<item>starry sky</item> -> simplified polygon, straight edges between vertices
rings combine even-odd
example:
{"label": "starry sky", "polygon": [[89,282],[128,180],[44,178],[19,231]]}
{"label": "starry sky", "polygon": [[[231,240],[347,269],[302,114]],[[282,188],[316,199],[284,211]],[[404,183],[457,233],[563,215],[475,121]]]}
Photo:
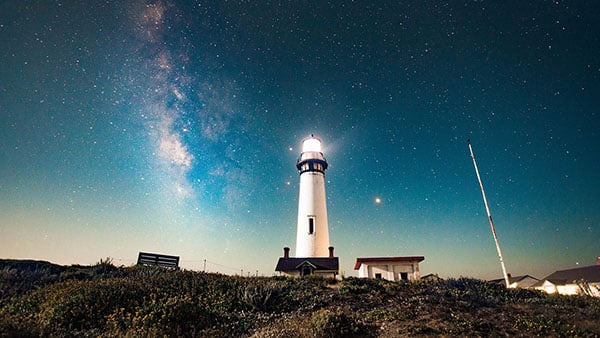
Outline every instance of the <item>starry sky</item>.
{"label": "starry sky", "polygon": [[8,1],[0,1],[0,258],[40,259],[62,264],[91,264],[110,256],[117,265],[133,265],[140,250],[180,255],[182,268],[224,273],[271,275],[285,245],[294,251],[299,177],[295,165],[303,138],[312,133],[321,138],[329,166],[326,177],[330,237],[345,276],[356,276],[353,265],[357,257],[422,255],[421,273],[452,277],[501,278],[501,269],[467,143],[471,139],[508,272],[543,277],[556,270],[594,264],[600,253],[600,26],[600,4],[596,1],[330,1]]}

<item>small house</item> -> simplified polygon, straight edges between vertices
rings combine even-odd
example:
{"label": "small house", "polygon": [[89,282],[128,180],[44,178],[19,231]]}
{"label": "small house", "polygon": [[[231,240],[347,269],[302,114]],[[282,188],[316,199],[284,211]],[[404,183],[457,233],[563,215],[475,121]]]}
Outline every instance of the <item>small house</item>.
{"label": "small house", "polygon": [[424,260],[424,256],[403,256],[401,257],[379,257],[357,258],[354,269],[358,271],[358,278],[364,278],[385,279],[391,281],[415,281],[421,279],[419,267],[419,263]]}
{"label": "small house", "polygon": [[556,293],[564,295],[577,295],[579,294],[600,297],[600,257],[597,265],[588,266],[564,270],[557,271],[544,278],[532,286],[536,289],[551,294]]}
{"label": "small house", "polygon": [[294,277],[312,276],[310,275],[335,278],[339,272],[339,258],[334,256],[333,247],[329,247],[329,257],[289,257],[289,248],[285,247],[284,250],[284,256],[279,258],[275,271],[281,272],[279,274]]}

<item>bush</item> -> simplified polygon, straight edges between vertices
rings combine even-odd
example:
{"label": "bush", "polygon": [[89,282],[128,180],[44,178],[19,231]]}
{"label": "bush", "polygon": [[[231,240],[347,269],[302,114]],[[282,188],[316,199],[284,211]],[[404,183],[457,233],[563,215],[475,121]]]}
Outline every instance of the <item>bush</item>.
{"label": "bush", "polygon": [[352,277],[346,279],[342,282],[342,286],[338,289],[340,294],[349,294],[353,295],[365,293],[370,293],[384,290],[383,283],[387,282],[383,280],[370,279],[366,278],[356,278]]}
{"label": "bush", "polygon": [[443,281],[404,283],[354,278],[348,278],[338,282],[321,278],[247,278],[197,272],[140,267],[116,268],[108,259],[90,267],[81,266],[59,267],[37,262],[3,264],[0,259],[1,300],[0,305],[0,337],[21,336],[194,336],[226,337],[235,336],[278,337],[284,336],[316,337],[374,336],[377,332],[384,336],[421,335],[481,336],[545,335],[556,336],[598,336],[600,332],[600,299],[580,296],[568,297],[518,289],[509,289],[477,280],[462,278]]}
{"label": "bush", "polygon": [[310,326],[314,337],[334,338],[335,337],[355,337],[360,334],[362,335],[366,335],[368,330],[365,326],[360,324],[351,317],[338,310],[333,311],[328,309],[323,309],[315,312],[312,316]]}
{"label": "bush", "polygon": [[275,304],[279,302],[279,298],[282,290],[280,286],[274,282],[269,283],[267,282],[264,283],[256,281],[257,283],[248,284],[245,288],[243,295],[243,302],[255,311],[269,311]]}

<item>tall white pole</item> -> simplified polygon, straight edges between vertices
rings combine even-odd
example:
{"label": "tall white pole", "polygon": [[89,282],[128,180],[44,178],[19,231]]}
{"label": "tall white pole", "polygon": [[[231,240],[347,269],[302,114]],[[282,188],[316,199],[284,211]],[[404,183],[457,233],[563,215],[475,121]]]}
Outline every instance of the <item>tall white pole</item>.
{"label": "tall white pole", "polygon": [[486,210],[491,229],[497,250],[503,274],[507,289],[510,285],[510,281],[506,269],[502,253],[497,236],[492,218],[488,204],[484,189],[478,168],[472,148],[470,140],[467,140],[470,152],[472,158],[476,173],[479,184],[481,189],[482,195]]}

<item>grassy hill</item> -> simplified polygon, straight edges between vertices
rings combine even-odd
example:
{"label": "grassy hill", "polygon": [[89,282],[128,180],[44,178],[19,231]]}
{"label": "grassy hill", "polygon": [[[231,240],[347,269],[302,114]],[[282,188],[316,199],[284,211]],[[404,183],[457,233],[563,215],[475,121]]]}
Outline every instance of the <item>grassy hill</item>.
{"label": "grassy hill", "polygon": [[294,279],[280,277],[248,278],[188,271],[173,271],[143,267],[114,267],[108,259],[93,266],[59,266],[47,262],[0,260],[0,337],[23,336],[135,336],[236,337],[343,337],[458,336],[600,336],[600,298],[552,296],[528,290],[512,289],[478,280],[461,278],[432,282],[402,283],[352,278],[338,281],[314,278]]}

